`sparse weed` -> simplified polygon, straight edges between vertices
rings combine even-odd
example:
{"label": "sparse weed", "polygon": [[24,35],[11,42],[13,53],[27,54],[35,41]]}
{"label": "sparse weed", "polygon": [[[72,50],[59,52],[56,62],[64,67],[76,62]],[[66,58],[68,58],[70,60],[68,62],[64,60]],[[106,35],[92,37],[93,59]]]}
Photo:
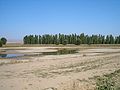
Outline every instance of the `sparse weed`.
{"label": "sparse weed", "polygon": [[111,78],[107,77],[103,76],[105,77],[99,78],[98,77],[97,82],[96,85],[97,85],[96,90],[116,90],[114,89],[115,83]]}
{"label": "sparse weed", "polygon": [[98,77],[96,83],[96,89],[94,90],[120,90],[119,83],[120,85],[120,69],[118,70],[113,73],[106,75],[105,75],[102,77]]}
{"label": "sparse weed", "polygon": [[5,64],[5,62],[1,62],[0,65],[0,66],[4,65],[13,64],[22,63],[26,63],[30,61],[23,61],[11,60],[10,62],[6,62]]}

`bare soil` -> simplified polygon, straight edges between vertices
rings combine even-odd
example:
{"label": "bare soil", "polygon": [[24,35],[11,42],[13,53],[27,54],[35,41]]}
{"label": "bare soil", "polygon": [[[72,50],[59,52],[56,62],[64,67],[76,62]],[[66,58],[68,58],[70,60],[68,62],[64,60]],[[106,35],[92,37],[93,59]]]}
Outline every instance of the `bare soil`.
{"label": "bare soil", "polygon": [[[7,60],[2,60],[1,59],[2,63],[4,64],[0,64],[0,90],[94,90],[95,86],[95,83],[94,78],[98,76],[100,76],[111,73],[119,69],[120,69],[120,49],[114,48],[116,49],[110,48],[98,48],[92,49],[86,48],[88,49],[79,49],[78,48],[79,52],[75,54],[58,55],[54,55],[39,57],[30,57],[19,60],[7,59],[10,62],[4,63],[3,62]],[[0,50],[9,49],[14,49],[13,51],[17,52],[18,53],[26,53],[37,52],[48,51],[52,51],[56,50],[56,47],[11,47],[13,48],[6,47],[8,48],[3,48]]]}

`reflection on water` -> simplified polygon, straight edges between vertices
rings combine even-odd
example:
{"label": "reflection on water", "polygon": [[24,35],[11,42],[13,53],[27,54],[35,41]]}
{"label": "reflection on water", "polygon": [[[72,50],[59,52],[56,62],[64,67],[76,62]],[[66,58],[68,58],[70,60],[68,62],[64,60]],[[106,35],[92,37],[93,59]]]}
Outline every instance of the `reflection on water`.
{"label": "reflection on water", "polygon": [[7,54],[0,54],[0,58],[4,58],[7,57]]}
{"label": "reflection on water", "polygon": [[72,54],[77,53],[77,50],[64,49],[60,49],[62,50],[59,50],[55,52],[42,52],[42,55],[57,55],[68,54]]}
{"label": "reflection on water", "polygon": [[77,53],[77,50],[73,49],[72,50],[70,49],[61,49],[59,50],[58,50],[54,52],[37,52],[37,54],[33,53],[34,54],[30,54],[28,53],[27,55],[23,54],[0,54],[0,58],[15,58],[21,56],[37,56],[50,55],[59,55],[68,54],[72,54]]}

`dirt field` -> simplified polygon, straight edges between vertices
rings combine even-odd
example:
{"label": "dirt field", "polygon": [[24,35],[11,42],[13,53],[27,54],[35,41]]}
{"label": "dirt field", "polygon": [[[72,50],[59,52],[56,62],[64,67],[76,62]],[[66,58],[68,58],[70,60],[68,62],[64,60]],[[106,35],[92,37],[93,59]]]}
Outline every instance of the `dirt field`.
{"label": "dirt field", "polygon": [[[38,57],[33,57],[21,58],[21,60],[13,59],[4,59],[6,60],[1,59],[0,70],[0,90],[94,90],[95,86],[95,82],[94,78],[98,76],[103,76],[101,75],[109,74],[119,69],[120,69],[120,48],[115,48],[115,49],[108,47],[110,48],[106,48],[84,49],[79,49],[78,53],[74,54],[58,55],[49,55]],[[19,47],[13,48],[8,47],[6,48],[2,48],[1,50],[7,49],[11,49],[14,51],[12,52],[21,53],[26,53],[48,51],[55,51],[57,47]],[[5,61],[7,63],[2,63]]]}

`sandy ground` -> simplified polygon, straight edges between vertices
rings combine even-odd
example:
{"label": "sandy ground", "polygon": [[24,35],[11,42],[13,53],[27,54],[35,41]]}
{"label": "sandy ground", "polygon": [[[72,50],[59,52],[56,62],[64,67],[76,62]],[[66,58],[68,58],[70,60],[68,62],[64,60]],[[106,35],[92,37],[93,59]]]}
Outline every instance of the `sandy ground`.
{"label": "sandy ground", "polygon": [[[60,55],[54,55],[39,57],[33,57],[27,58],[23,60],[21,59],[24,62],[20,62],[18,63],[17,61],[13,63],[5,64],[0,65],[0,90],[93,90],[95,86],[95,83],[93,79],[92,78],[113,72],[116,70],[120,69],[120,49],[113,49],[105,48],[99,49],[91,49],[79,50],[79,53],[74,54]],[[55,49],[56,48],[46,47],[17,47],[15,48],[14,48],[17,53],[21,53],[23,52],[25,53],[45,51],[54,51]],[[1,48],[4,49],[8,49],[6,48]],[[10,59],[11,61],[13,60],[11,59]]]}

